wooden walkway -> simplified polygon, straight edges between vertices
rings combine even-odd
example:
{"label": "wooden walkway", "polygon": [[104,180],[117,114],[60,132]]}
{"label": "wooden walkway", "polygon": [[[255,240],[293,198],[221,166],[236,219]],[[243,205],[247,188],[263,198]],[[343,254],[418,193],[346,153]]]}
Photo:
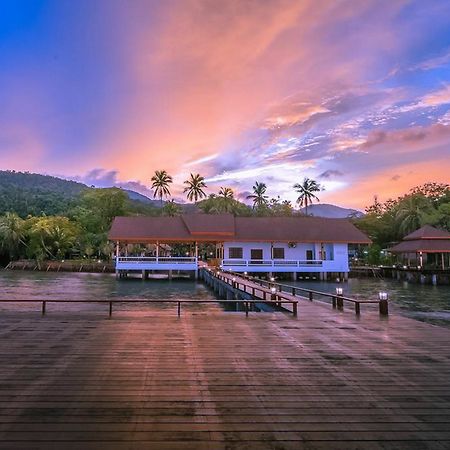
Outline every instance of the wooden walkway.
{"label": "wooden walkway", "polygon": [[283,313],[251,313],[247,319],[243,313],[225,313],[213,306],[187,309],[179,319],[171,308],[157,311],[150,306],[149,312],[117,311],[110,320],[103,311],[70,312],[54,311],[41,318],[39,312],[1,312],[0,319],[0,449],[178,449],[433,449],[450,449],[450,330],[392,315],[382,320],[376,311],[358,317],[352,313],[333,311],[328,305],[300,302],[298,319]]}

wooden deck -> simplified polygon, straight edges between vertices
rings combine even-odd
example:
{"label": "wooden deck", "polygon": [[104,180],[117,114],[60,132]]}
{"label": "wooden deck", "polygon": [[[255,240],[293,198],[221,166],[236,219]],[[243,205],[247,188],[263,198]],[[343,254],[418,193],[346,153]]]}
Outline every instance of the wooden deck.
{"label": "wooden deck", "polygon": [[148,312],[116,311],[110,320],[104,311],[49,311],[46,317],[40,317],[39,312],[2,312],[0,316],[0,449],[7,449],[200,449],[450,449],[450,330],[392,315],[381,320],[377,312],[370,312],[358,318],[353,313],[333,311],[329,306],[300,301],[298,319],[283,313],[251,313],[247,319],[243,313],[225,313],[213,305],[187,308],[179,319],[172,307],[158,311],[150,306]]}

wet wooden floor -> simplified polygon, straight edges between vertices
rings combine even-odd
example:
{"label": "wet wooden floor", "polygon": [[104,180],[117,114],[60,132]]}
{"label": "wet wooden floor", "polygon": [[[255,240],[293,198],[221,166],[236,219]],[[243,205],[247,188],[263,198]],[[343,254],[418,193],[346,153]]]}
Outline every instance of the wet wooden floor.
{"label": "wet wooden floor", "polygon": [[381,319],[377,313],[364,314],[359,320],[354,314],[334,311],[328,306],[301,302],[298,319],[282,313],[251,313],[247,319],[243,313],[225,313],[211,306],[207,314],[187,309],[179,319],[173,310],[141,312],[117,311],[110,320],[101,312],[50,312],[42,319],[38,313],[3,311],[0,317],[0,448],[5,449],[258,449],[450,449],[450,330],[391,315],[388,319]]}

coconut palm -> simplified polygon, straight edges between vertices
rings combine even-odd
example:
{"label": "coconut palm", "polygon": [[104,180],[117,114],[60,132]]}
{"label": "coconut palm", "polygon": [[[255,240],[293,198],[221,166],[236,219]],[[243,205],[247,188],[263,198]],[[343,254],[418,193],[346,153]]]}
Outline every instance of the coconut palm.
{"label": "coconut palm", "polygon": [[297,202],[301,207],[305,206],[305,214],[308,215],[308,205],[311,204],[314,199],[318,201],[320,200],[315,194],[315,192],[320,192],[321,188],[320,184],[316,181],[305,177],[302,183],[298,183],[293,186],[296,191],[299,195]]}
{"label": "coconut palm", "polygon": [[400,232],[405,235],[419,228],[423,225],[425,215],[431,208],[430,200],[420,195],[412,195],[404,198],[399,204],[395,216],[395,220],[399,227]]}
{"label": "coconut palm", "polygon": [[251,199],[253,202],[253,209],[260,208],[267,205],[268,203],[268,196],[264,194],[266,193],[267,187],[265,183],[262,183],[256,182],[254,186],[252,187],[253,189],[253,194],[251,194],[246,197],[247,199]]}
{"label": "coconut palm", "polygon": [[183,211],[181,207],[174,202],[174,200],[171,200],[167,202],[166,203],[162,209],[162,214],[165,216],[173,217],[181,215]]}
{"label": "coconut palm", "polygon": [[195,175],[191,173],[189,179],[183,182],[186,186],[183,192],[187,194],[187,199],[190,201],[194,200],[195,204],[200,199],[206,197],[206,194],[203,189],[207,187],[204,180],[206,180],[201,175],[197,173]]}
{"label": "coconut palm", "polygon": [[14,213],[8,212],[2,217],[0,217],[0,246],[9,253],[11,257],[16,255],[21,245],[25,245],[25,237],[26,233],[25,228],[25,221],[16,214]]}
{"label": "coconut palm", "polygon": [[220,189],[218,195],[226,199],[234,199],[234,193],[232,189],[227,187],[220,187]]}
{"label": "coconut palm", "polygon": [[170,191],[169,186],[173,181],[172,177],[164,170],[156,170],[155,173],[151,179],[152,183],[151,187],[154,191],[154,197],[160,197],[161,207],[163,206],[163,196],[167,197],[170,196]]}

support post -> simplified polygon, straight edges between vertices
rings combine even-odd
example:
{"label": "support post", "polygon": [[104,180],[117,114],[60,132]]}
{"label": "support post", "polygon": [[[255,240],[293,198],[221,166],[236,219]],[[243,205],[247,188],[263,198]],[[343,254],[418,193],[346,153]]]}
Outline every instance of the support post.
{"label": "support post", "polygon": [[382,315],[386,316],[389,314],[388,311],[388,300],[380,300],[379,303],[379,311],[380,315]]}
{"label": "support post", "polygon": [[343,310],[344,308],[344,302],[342,297],[343,296],[338,294],[337,297],[337,307],[339,310]]}
{"label": "support post", "polygon": [[337,301],[335,296],[333,296],[332,299],[332,305],[334,309],[337,307]]}
{"label": "support post", "polygon": [[293,305],[293,316],[296,317],[297,317],[298,313],[298,302],[294,302]]}
{"label": "support post", "polygon": [[109,304],[109,317],[113,316],[112,315],[112,303],[114,302],[110,301]]}
{"label": "support post", "polygon": [[312,301],[313,301],[313,293],[311,290],[309,293],[309,300]]}
{"label": "support post", "polygon": [[355,302],[355,311],[356,315],[360,315],[360,304],[359,302]]}
{"label": "support post", "polygon": [[177,311],[178,317],[180,317],[181,313],[181,303],[180,301],[178,302]]}
{"label": "support post", "polygon": [[246,317],[248,317],[249,310],[248,306],[248,302],[245,302],[245,309]]}
{"label": "support post", "polygon": [[43,317],[46,313],[46,303],[44,300],[42,303],[42,315]]}

